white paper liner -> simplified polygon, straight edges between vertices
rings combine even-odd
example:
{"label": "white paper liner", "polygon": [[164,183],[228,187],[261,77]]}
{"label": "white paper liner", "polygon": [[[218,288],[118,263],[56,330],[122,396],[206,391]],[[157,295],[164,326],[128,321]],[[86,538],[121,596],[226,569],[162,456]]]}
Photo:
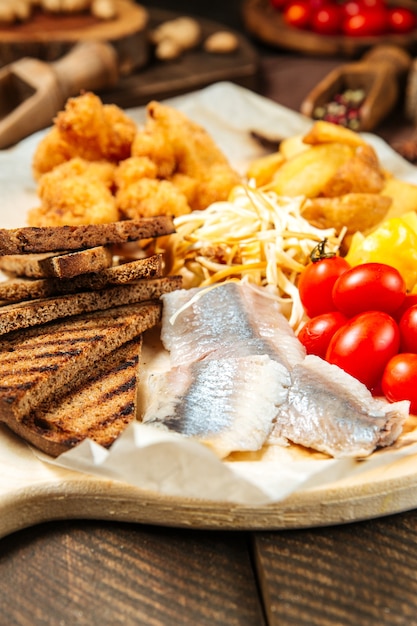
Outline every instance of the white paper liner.
{"label": "white paper liner", "polygon": [[[331,486],[342,486],[345,481],[375,481],[417,471],[417,434],[411,431],[390,449],[380,451],[363,461],[348,459],[328,459],[318,453],[307,454],[294,447],[272,447],[239,460],[239,455],[232,461],[221,462],[207,447],[178,435],[134,422],[108,451],[88,440],[54,460],[36,451],[35,455],[52,469],[61,467],[76,471],[117,480],[163,495],[221,502],[232,502],[252,506],[279,501],[296,492]],[[247,163],[266,151],[251,135],[252,130],[273,140],[305,132],[311,125],[311,120],[238,86],[226,82],[219,83],[195,93],[168,100],[169,104],[183,111],[192,119],[205,127],[238,170],[243,173]],[[45,131],[40,131],[11,149],[0,152],[0,227],[11,228],[26,225],[26,212],[38,204],[31,168],[33,154]],[[417,184],[417,169],[403,159],[378,137],[366,133],[365,138],[375,147],[383,166],[397,177]],[[146,118],[144,108],[127,111],[139,124]]]}

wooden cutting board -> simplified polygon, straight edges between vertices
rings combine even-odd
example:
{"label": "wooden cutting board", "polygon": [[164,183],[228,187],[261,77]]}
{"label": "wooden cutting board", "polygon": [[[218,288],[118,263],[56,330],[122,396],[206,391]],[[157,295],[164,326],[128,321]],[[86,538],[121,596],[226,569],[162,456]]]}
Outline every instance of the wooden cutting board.
{"label": "wooden cutting board", "polygon": [[[246,36],[215,21],[191,16],[200,23],[202,34],[202,41],[215,32],[223,29],[234,33],[238,41],[238,49],[230,54],[211,54],[204,51],[201,45],[195,49],[188,51],[175,60],[169,61],[159,61],[151,55],[149,61],[145,66],[122,78],[115,87],[100,93],[102,100],[107,103],[113,103],[123,108],[128,108],[145,105],[152,99],[162,100],[200,89],[217,82],[229,81],[255,91],[260,88],[259,57],[258,52]],[[175,12],[151,8],[149,12],[149,30],[153,29],[161,23],[184,15]]]}
{"label": "wooden cutting board", "polygon": [[69,15],[65,14],[50,14],[36,10],[30,20],[10,25],[0,23],[0,67],[26,56],[48,61],[53,61],[67,53],[72,46],[80,41],[106,41],[112,43],[118,52],[120,70],[123,75],[146,64],[149,58],[149,49],[147,37],[149,14],[145,8],[131,0],[115,0],[117,15],[115,19],[101,20],[87,13]]}
{"label": "wooden cutting board", "polygon": [[55,467],[39,460],[28,446],[0,425],[0,537],[41,522],[63,519],[98,519],[201,529],[226,530],[274,530],[323,526],[373,518],[413,509],[417,506],[417,458],[409,457],[394,465],[324,487],[299,492],[283,501],[264,506],[249,507],[227,503],[165,496],[155,492],[143,491],[135,487],[106,478],[100,478]]}

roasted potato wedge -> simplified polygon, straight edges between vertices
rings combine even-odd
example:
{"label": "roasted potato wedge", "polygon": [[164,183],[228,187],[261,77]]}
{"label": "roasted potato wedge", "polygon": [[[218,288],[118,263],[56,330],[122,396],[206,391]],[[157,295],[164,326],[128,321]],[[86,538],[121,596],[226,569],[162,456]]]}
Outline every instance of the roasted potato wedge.
{"label": "roasted potato wedge", "polygon": [[247,179],[255,181],[257,187],[261,187],[271,182],[276,172],[285,161],[284,156],[279,152],[275,152],[259,158],[252,161],[250,164],[246,174]]}
{"label": "roasted potato wedge", "polygon": [[303,140],[303,134],[299,135],[295,135],[284,139],[280,142],[279,151],[281,153],[285,160],[289,160],[297,155],[302,152],[309,149],[311,146],[307,145]]}
{"label": "roasted potato wedge", "polygon": [[303,151],[281,165],[274,176],[270,188],[280,195],[287,196],[298,196],[303,195],[310,198],[316,197],[322,193],[323,188],[336,173],[341,166],[354,156],[355,152],[354,148],[345,144],[325,144],[312,146],[309,150]]}
{"label": "roasted potato wedge", "polygon": [[359,146],[356,150],[354,156],[341,166],[322,188],[322,196],[335,197],[350,193],[380,193],[384,187],[385,183],[385,177],[384,173],[380,167],[375,152],[371,146]]}
{"label": "roasted potato wedge", "polygon": [[315,122],[311,128],[303,137],[303,142],[312,145],[317,145],[329,143],[342,143],[353,147],[366,144],[363,138],[357,133],[349,129],[333,123],[320,120]]}
{"label": "roasted potato wedge", "polygon": [[386,179],[385,184],[381,192],[381,196],[392,198],[392,203],[386,217],[388,219],[400,216],[411,211],[417,211],[417,185],[391,177]]}
{"label": "roasted potato wedge", "polygon": [[322,197],[306,200],[303,206],[302,213],[303,217],[316,227],[323,229],[333,227],[339,232],[345,227],[348,235],[358,231],[364,232],[380,223],[386,216],[391,205],[391,198],[379,194],[363,193],[352,193],[343,195],[339,197],[327,198]]}

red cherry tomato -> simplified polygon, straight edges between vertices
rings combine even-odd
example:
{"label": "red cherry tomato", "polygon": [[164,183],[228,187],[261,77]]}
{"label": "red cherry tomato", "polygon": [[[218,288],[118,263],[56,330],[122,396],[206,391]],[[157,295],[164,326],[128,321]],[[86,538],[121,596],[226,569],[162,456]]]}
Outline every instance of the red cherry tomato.
{"label": "red cherry tomato", "polygon": [[333,290],[333,298],[336,308],[349,317],[367,310],[377,310],[392,313],[402,305],[406,294],[406,286],[403,278],[396,268],[382,263],[366,263],[355,266],[336,279]]}
{"label": "red cherry tomato", "polygon": [[284,9],[283,15],[284,17],[284,21],[289,25],[293,27],[301,29],[305,29],[309,27],[312,13],[312,9],[307,1],[299,0],[291,0]]}
{"label": "red cherry tomato", "polygon": [[392,357],[398,353],[400,342],[400,334],[398,326],[394,319],[386,313],[379,311],[369,311],[353,317],[333,335],[326,353],[326,360],[331,363],[337,365],[363,383],[371,390],[377,386],[383,374],[385,366]]}
{"label": "red cherry tomato", "polygon": [[313,11],[317,11],[325,6],[332,4],[332,0],[308,0],[309,3]]}
{"label": "red cherry tomato", "polygon": [[389,25],[387,11],[381,8],[377,10],[363,9],[358,13],[347,18],[343,24],[343,31],[345,35],[358,37],[379,36],[383,34],[387,31]]}
{"label": "red cherry tomato", "polygon": [[388,10],[388,21],[389,27],[392,32],[401,33],[407,33],[413,30],[417,27],[417,18],[416,13],[407,8],[397,7]]}
{"label": "red cherry tomato", "polygon": [[386,5],[386,4],[385,0],[359,0],[359,1],[361,8],[366,9],[375,10],[384,9]]}
{"label": "red cherry tomato", "polygon": [[337,330],[343,326],[349,320],[342,313],[335,311],[319,315],[307,321],[298,334],[298,339],[305,347],[307,354],[313,354],[319,356],[324,359],[326,354],[327,349],[331,339]]}
{"label": "red cherry tomato", "polygon": [[341,7],[342,12],[345,18],[347,18],[356,15],[360,12],[362,7],[361,6],[360,1],[356,0],[348,0],[342,4]]}
{"label": "red cherry tomato", "polygon": [[338,5],[329,5],[322,8],[313,13],[311,20],[311,24],[312,30],[320,34],[327,35],[336,35],[340,33],[342,29],[342,24],[343,18],[341,10]]}
{"label": "red cherry tomato", "polygon": [[399,323],[402,317],[406,310],[417,303],[417,292],[412,294],[406,294],[403,302],[399,308],[395,310],[392,314],[395,320]]}
{"label": "red cherry tomato", "polygon": [[405,311],[399,323],[401,342],[401,352],[417,353],[417,305],[413,305]]}
{"label": "red cherry tomato", "polygon": [[386,398],[391,402],[406,400],[410,401],[410,413],[417,413],[417,354],[401,353],[391,358],[385,367],[382,379],[382,390]]}
{"label": "red cherry tomato", "polygon": [[322,313],[337,310],[332,298],[332,294],[333,286],[338,278],[351,267],[344,258],[337,256],[333,256],[309,263],[301,273],[299,278],[298,287],[301,301],[306,313],[310,317],[314,317]]}

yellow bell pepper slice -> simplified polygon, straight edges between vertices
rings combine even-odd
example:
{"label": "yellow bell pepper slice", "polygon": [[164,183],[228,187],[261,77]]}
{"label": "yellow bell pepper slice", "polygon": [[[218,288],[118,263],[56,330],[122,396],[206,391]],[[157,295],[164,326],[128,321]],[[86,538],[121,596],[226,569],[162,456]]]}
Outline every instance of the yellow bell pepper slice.
{"label": "yellow bell pepper slice", "polygon": [[413,211],[398,218],[392,218],[383,222],[378,228],[366,236],[358,232],[353,237],[346,259],[352,267],[363,263],[373,262],[384,263],[396,268],[401,274],[405,281],[407,289],[410,292],[417,282],[417,215]]}

